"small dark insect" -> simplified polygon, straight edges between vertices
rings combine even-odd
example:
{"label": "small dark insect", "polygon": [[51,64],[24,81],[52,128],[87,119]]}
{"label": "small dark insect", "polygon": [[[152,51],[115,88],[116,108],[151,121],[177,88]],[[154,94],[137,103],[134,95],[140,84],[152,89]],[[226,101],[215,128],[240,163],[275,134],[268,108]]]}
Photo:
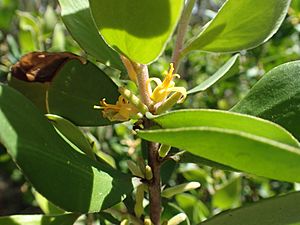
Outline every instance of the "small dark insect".
{"label": "small dark insect", "polygon": [[134,123],[133,128],[133,130],[142,130],[144,127],[143,123],[145,122],[141,119],[139,120],[138,121]]}
{"label": "small dark insect", "polygon": [[31,52],[21,57],[21,58],[16,64],[12,66],[11,71],[12,75],[18,79],[25,81],[32,82],[48,82],[52,80],[56,73],[62,65],[68,61],[73,59],[77,59],[84,63],[85,63],[84,59],[74,54],[67,52],[56,53],[42,52]]}

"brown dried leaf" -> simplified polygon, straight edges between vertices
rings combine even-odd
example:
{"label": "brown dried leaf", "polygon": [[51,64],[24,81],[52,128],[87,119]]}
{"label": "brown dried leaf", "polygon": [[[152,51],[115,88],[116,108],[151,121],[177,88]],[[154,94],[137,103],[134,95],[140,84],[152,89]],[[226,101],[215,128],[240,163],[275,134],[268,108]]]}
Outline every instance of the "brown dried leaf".
{"label": "brown dried leaf", "polygon": [[31,52],[21,57],[21,59],[14,65],[12,67],[11,71],[12,75],[18,79],[29,82],[47,82],[51,81],[63,64],[70,60],[75,59],[80,60],[83,64],[85,61],[83,58],[72,53],[66,52],[51,53],[49,52]]}

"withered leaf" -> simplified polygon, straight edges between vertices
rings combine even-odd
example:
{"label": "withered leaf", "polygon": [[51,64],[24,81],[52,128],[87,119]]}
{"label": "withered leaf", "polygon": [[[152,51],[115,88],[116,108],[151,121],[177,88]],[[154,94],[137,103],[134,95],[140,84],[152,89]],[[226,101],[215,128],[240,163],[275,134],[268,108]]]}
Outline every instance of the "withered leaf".
{"label": "withered leaf", "polygon": [[67,61],[75,59],[80,60],[83,64],[86,61],[81,57],[72,53],[66,52],[51,53],[49,52],[31,52],[21,57],[21,58],[16,64],[12,66],[11,71],[12,75],[18,79],[29,82],[50,82],[56,74],[56,73]]}

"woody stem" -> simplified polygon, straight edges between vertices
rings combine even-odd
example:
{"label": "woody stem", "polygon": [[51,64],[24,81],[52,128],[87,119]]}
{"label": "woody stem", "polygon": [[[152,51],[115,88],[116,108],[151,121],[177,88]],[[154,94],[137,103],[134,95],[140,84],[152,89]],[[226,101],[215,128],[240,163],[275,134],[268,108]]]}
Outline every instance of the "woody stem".
{"label": "woody stem", "polygon": [[[148,181],[149,196],[150,204],[150,219],[154,225],[160,225],[161,205],[161,190],[160,171],[160,167],[161,163],[159,159],[158,148],[158,144],[153,142],[147,142],[148,158],[148,164],[151,168],[153,175],[152,179]],[[148,68],[146,65],[138,64],[133,64],[137,75],[137,81],[142,102],[149,108],[151,107],[151,98],[150,100],[151,91],[148,80],[149,79]],[[152,127],[152,122],[145,118],[144,125],[145,129]]]}
{"label": "woody stem", "polygon": [[[160,172],[161,162],[159,159],[158,147],[158,143],[151,142],[147,142],[148,152],[148,163],[152,170],[153,176],[153,177],[148,183],[149,196],[150,204],[150,218],[152,222],[155,225],[159,225],[160,223],[161,207],[161,187]],[[145,127],[151,127],[151,121],[146,121]]]}

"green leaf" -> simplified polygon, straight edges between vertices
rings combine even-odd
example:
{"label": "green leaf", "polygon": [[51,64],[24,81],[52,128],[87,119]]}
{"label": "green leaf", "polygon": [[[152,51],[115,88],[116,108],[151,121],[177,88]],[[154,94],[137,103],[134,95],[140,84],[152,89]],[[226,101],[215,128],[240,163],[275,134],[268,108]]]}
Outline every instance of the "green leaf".
{"label": "green leaf", "polygon": [[49,86],[49,82],[44,83],[36,82],[27,82],[16,78],[12,76],[11,76],[8,83],[9,85],[10,86],[14,88],[20,92],[34,103],[41,111],[41,112],[45,113],[47,112],[46,99],[46,94]]}
{"label": "green leaf", "polygon": [[87,154],[90,158],[95,159],[95,158],[92,147],[82,131],[77,127],[69,121],[59,116],[51,114],[46,115],[49,120],[66,141],[70,143],[71,145],[75,145],[79,150]]}
{"label": "green leaf", "polygon": [[297,13],[299,13],[300,11],[300,0],[293,0],[291,3],[291,8]]}
{"label": "green leaf", "polygon": [[[163,200],[162,204],[163,210],[161,216],[162,225],[163,224],[167,223],[171,218],[179,214],[180,213],[185,213],[181,208],[173,203],[169,202],[164,202]],[[180,225],[191,225],[189,217],[187,217],[185,221],[181,222]]]}
{"label": "green leaf", "polygon": [[94,105],[99,105],[100,100],[106,98],[107,102],[114,104],[117,100],[119,95],[118,88],[112,80],[102,71],[96,66],[90,62],[83,65],[79,60],[72,60],[64,64],[64,65],[52,81],[48,91],[48,109],[49,113],[58,115],[65,118],[78,126],[99,126],[112,124],[108,119],[103,118],[101,110],[94,109]]}
{"label": "green leaf", "polygon": [[287,132],[276,124],[253,117],[247,117],[242,115],[224,112],[205,110],[185,110],[158,116],[160,117],[153,119],[164,127],[171,127],[167,129],[140,131],[138,133],[140,137],[147,140],[161,143],[183,149],[207,159],[232,167],[236,169],[257,175],[285,181],[296,182],[300,182],[300,152],[299,143]]}
{"label": "green leaf", "polygon": [[300,147],[298,141],[289,133],[279,126],[271,122],[251,116],[230,112],[218,110],[206,109],[197,109],[193,110],[179,110],[171,112],[155,117],[153,120],[157,123],[164,128],[176,128],[199,127],[211,127],[228,129],[242,132],[270,139],[271,140],[275,140],[282,143],[296,147]]}
{"label": "green leaf", "polygon": [[62,24],[58,23],[57,24],[54,29],[53,32],[52,42],[51,51],[56,52],[61,52],[65,51],[66,47],[65,49],[66,43],[65,28]]}
{"label": "green leaf", "polygon": [[294,61],[278,66],[263,76],[263,77],[250,91],[247,96],[231,109],[231,111],[253,115],[272,121],[282,126],[291,132],[294,136],[300,140],[300,68],[300,61]]}
{"label": "green leaf", "polygon": [[201,83],[197,86],[187,92],[188,94],[192,94],[203,91],[207,90],[210,87],[216,83],[221,79],[225,79],[232,74],[232,71],[235,70],[238,64],[238,62],[239,54],[236,54],[227,61],[217,72]]}
{"label": "green leaf", "polygon": [[203,220],[204,219],[206,219],[209,214],[209,210],[205,205],[203,202],[193,195],[185,193],[181,193],[183,194],[180,194],[175,197],[178,204],[180,208],[182,208],[192,222],[192,224],[197,224]]}
{"label": "green leaf", "polygon": [[191,181],[197,181],[201,183],[202,187],[205,186],[205,187],[211,182],[213,178],[210,177],[210,175],[203,167],[194,165],[192,166],[188,166],[181,168],[181,170],[179,172],[186,180]]}
{"label": "green leaf", "polygon": [[38,205],[46,215],[53,215],[64,214],[65,212],[65,211],[59,208],[49,201],[44,197],[36,191],[34,190],[33,189],[33,194]]}
{"label": "green leaf", "polygon": [[92,15],[99,30],[106,43],[120,53],[126,56],[133,61],[140,63],[147,64],[157,59],[164,49],[176,26],[179,19],[184,4],[184,0],[146,0],[142,1],[138,0],[90,0]]}
{"label": "green leaf", "polygon": [[225,212],[212,218],[205,222],[201,223],[201,225],[258,225],[300,225],[300,216],[299,212],[300,196],[300,192],[296,192],[290,194],[265,200],[237,209]]}
{"label": "green leaf", "polygon": [[17,215],[2,217],[0,217],[0,224],[5,225],[73,225],[75,221],[76,221],[79,215],[73,214],[67,214],[65,215],[50,216],[40,215]]}
{"label": "green leaf", "polygon": [[231,171],[237,171],[237,170],[229,166],[215,162],[199,156],[197,155],[191,154],[190,152],[184,151],[183,153],[179,153],[179,162],[182,163],[193,163],[201,165],[205,165],[210,167],[217,168],[224,170]]}
{"label": "green leaf", "polygon": [[216,190],[216,191],[212,198],[212,205],[219,208],[223,210],[225,210],[239,206],[241,203],[241,187],[242,189],[241,182],[241,178],[242,177],[238,176],[233,178],[228,182],[224,184]]}
{"label": "green leaf", "polygon": [[42,25],[45,30],[44,32],[51,32],[56,28],[54,27],[58,24],[58,20],[57,15],[54,8],[49,5],[47,5],[47,7],[44,13],[44,20],[41,21]]}
{"label": "green leaf", "polygon": [[104,164],[94,161],[73,149],[69,144],[62,139],[51,124],[35,107],[29,100],[11,88],[4,86],[0,86],[0,141],[6,148],[8,152],[21,169],[36,190],[57,206],[67,211],[84,213],[91,212],[97,212],[102,209],[108,208],[121,201],[123,196],[131,192],[132,188],[130,177],[112,169]]}
{"label": "green leaf", "polygon": [[63,21],[69,31],[73,37],[84,50],[90,55],[94,57],[99,61],[110,66],[123,71],[124,67],[118,54],[109,47],[104,41],[100,35],[95,25],[92,17],[90,13],[89,0],[59,0],[61,8],[61,13]]}
{"label": "green leaf", "polygon": [[20,30],[18,34],[18,40],[22,54],[23,54],[34,51],[37,49],[39,49],[38,44],[37,44],[35,39],[35,35],[32,30]]}
{"label": "green leaf", "polygon": [[208,24],[204,28],[197,38],[196,38],[183,50],[182,55],[183,55],[193,50],[199,50],[213,52],[235,52],[256,47],[271,38],[279,28],[286,15],[290,2],[290,0],[267,0],[263,1],[259,0],[245,0],[241,1],[233,0],[227,0],[222,7],[214,19]]}
{"label": "green leaf", "polygon": [[11,26],[12,20],[15,14],[15,10],[17,9],[19,2],[15,1],[5,0],[1,0],[0,3],[0,29],[3,30],[7,30],[11,28]]}
{"label": "green leaf", "polygon": [[36,38],[39,36],[40,32],[38,21],[34,16],[27,12],[25,12],[17,11],[17,15],[19,16],[19,25],[20,29],[18,33],[18,37],[20,48],[21,49],[23,54],[34,51],[36,51],[36,49],[40,49],[39,42],[40,41]]}

